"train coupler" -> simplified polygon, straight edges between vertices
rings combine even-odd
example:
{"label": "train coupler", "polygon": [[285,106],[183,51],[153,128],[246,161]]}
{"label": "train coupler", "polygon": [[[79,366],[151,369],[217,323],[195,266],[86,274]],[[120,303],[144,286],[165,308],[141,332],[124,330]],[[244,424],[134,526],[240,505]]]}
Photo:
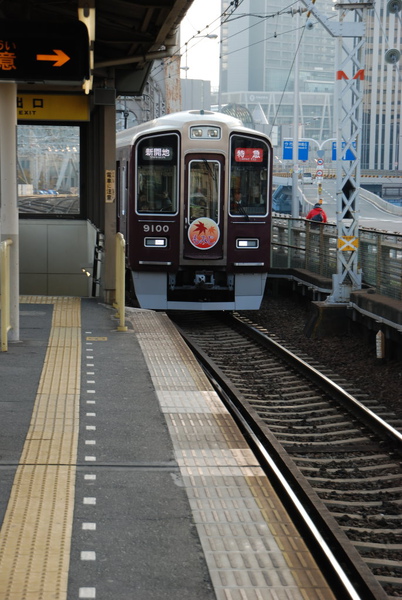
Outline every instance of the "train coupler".
{"label": "train coupler", "polygon": [[194,283],[196,288],[213,288],[215,285],[215,280],[214,275],[212,271],[204,271],[200,272],[196,272],[195,274]]}

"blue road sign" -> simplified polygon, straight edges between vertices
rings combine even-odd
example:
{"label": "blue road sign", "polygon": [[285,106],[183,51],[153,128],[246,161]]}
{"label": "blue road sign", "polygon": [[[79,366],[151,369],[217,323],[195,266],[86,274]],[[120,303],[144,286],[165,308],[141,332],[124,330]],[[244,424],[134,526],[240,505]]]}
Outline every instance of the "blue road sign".
{"label": "blue road sign", "polygon": [[[346,161],[355,160],[356,156],[352,149],[348,148],[346,152],[342,157],[342,160]],[[332,142],[332,160],[335,161],[337,160],[337,155],[336,142]],[[356,149],[356,141],[351,144],[353,145],[353,149]],[[342,142],[342,149],[344,149],[346,144],[346,142]]]}
{"label": "blue road sign", "polygon": [[285,160],[292,160],[293,156],[293,141],[291,140],[284,140],[283,145],[283,154],[282,159]]}
{"label": "blue road sign", "polygon": [[[309,141],[298,141],[298,161],[307,161],[309,152]],[[283,145],[283,153],[282,160],[293,160],[293,140],[284,140]]]}

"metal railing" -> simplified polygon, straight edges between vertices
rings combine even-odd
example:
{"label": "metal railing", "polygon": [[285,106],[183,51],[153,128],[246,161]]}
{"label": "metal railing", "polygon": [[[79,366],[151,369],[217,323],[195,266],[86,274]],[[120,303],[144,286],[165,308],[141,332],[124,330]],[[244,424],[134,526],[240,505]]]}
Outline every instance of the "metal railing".
{"label": "metal railing", "polygon": [[121,233],[117,233],[116,236],[116,302],[114,306],[117,310],[116,318],[119,318],[119,325],[117,328],[118,331],[127,331],[128,328],[125,325],[125,239]]}
{"label": "metal railing", "polygon": [[[337,272],[337,228],[335,224],[316,224],[301,218],[294,218],[285,216],[274,216],[272,220],[271,267],[279,269],[302,269],[329,279]],[[359,266],[362,271],[362,277],[364,284],[375,288],[378,293],[391,298],[402,300],[402,234],[375,231],[361,228],[359,238]]]}
{"label": "metal railing", "polygon": [[11,328],[10,315],[10,247],[13,242],[10,240],[6,240],[0,243],[0,271],[1,275],[0,280],[0,288],[1,294],[0,298],[1,324],[1,351],[8,351],[8,332]]}

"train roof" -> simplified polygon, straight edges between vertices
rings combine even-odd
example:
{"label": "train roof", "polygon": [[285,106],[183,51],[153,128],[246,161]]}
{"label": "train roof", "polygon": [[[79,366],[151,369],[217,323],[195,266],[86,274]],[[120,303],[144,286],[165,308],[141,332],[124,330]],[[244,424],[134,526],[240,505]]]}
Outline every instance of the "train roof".
{"label": "train roof", "polygon": [[124,146],[132,143],[137,136],[144,132],[148,132],[154,129],[159,131],[175,129],[181,129],[187,125],[200,123],[201,120],[207,123],[222,123],[228,126],[245,132],[263,135],[261,133],[245,127],[240,119],[220,112],[216,112],[205,110],[190,110],[178,112],[168,114],[158,118],[130,128],[122,131],[117,134],[117,146]]}

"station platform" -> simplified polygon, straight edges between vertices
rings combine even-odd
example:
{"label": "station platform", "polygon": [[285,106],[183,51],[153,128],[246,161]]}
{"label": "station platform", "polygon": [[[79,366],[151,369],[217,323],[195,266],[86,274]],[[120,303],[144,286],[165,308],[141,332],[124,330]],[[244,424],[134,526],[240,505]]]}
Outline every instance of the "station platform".
{"label": "station platform", "polygon": [[9,343],[8,352],[0,353],[0,600],[73,600],[92,598],[99,600],[334,600],[332,593],[248,445],[192,355],[165,314],[137,309],[126,309],[127,332],[118,331],[114,310],[95,299],[51,297],[20,297],[20,342]]}

